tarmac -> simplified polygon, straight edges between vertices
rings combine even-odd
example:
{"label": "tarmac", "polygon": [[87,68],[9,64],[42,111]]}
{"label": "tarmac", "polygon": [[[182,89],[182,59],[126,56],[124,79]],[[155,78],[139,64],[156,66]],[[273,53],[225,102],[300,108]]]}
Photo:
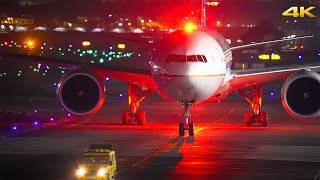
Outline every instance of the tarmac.
{"label": "tarmac", "polygon": [[[272,97],[264,97],[263,110],[269,113],[269,127],[244,127],[244,112],[250,110],[249,104],[240,96],[233,95],[219,102],[206,102],[198,105],[196,110],[192,110],[192,120],[195,124],[195,136],[178,137],[178,124],[181,120],[182,110],[176,103],[167,101],[154,94],[143,101],[140,108],[146,111],[147,117],[145,126],[133,125],[121,125],[122,111],[128,108],[126,97],[108,97],[103,107],[97,114],[87,118],[67,117],[58,107],[54,97],[34,98],[32,103],[44,104],[37,113],[32,112],[33,107],[29,105],[28,97],[10,97],[6,112],[2,112],[0,117],[0,179],[8,180],[15,179],[44,179],[67,180],[76,179],[75,172],[78,167],[78,162],[84,150],[88,148],[90,144],[113,144],[117,157],[117,179],[121,180],[150,179],[306,179],[316,179],[320,168],[320,119],[305,121],[294,119],[283,109],[278,96]],[[18,128],[15,132],[9,131],[14,123]],[[31,125],[34,119],[40,120],[38,126]],[[22,110],[30,113],[18,114]],[[54,121],[50,120],[54,114]]]}

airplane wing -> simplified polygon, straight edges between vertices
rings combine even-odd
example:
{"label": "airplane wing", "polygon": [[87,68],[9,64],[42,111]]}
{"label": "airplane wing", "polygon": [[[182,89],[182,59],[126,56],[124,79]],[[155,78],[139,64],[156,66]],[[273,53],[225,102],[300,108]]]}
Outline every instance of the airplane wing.
{"label": "airplane wing", "polygon": [[115,79],[127,82],[132,83],[152,89],[156,91],[158,90],[151,76],[150,69],[143,67],[138,67],[133,65],[122,63],[121,64],[117,63],[107,63],[103,65],[96,64],[92,64],[86,61],[65,59],[62,59],[50,57],[39,56],[23,54],[5,53],[7,54],[0,54],[0,61],[12,63],[28,63],[26,64],[35,63],[39,64],[46,66],[46,65],[65,68],[71,70],[78,69],[82,67],[87,68],[94,72],[98,75],[103,75]]}
{"label": "airplane wing", "polygon": [[299,71],[300,70],[304,69],[308,69],[313,71],[320,72],[320,62],[316,62],[318,63],[314,63],[305,65],[296,65],[284,66],[268,68],[260,69],[252,69],[238,70],[234,70],[230,72],[229,87],[230,91],[233,91],[238,89],[243,88],[257,84],[260,84],[276,80],[286,79],[287,78],[294,73]]}

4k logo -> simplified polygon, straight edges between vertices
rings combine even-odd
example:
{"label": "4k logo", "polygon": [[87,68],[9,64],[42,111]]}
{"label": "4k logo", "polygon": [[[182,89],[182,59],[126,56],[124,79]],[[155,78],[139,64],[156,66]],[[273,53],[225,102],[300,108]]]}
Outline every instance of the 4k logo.
{"label": "4k logo", "polygon": [[284,12],[283,11],[282,16],[291,17],[293,17],[298,18],[296,17],[304,18],[306,16],[313,18],[317,17],[315,15],[311,13],[311,9],[312,10],[316,7],[310,7],[306,9],[305,7],[292,7],[290,8]]}

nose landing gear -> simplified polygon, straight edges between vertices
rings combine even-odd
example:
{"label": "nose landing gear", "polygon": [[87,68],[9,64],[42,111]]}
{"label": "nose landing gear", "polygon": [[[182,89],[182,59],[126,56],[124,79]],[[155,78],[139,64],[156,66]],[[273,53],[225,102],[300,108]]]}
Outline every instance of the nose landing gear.
{"label": "nose landing gear", "polygon": [[179,100],[179,103],[183,105],[184,109],[184,113],[182,117],[184,120],[184,122],[180,123],[179,126],[179,134],[180,136],[184,136],[185,134],[185,130],[187,130],[189,131],[189,135],[192,136],[194,135],[194,123],[189,123],[189,120],[191,117],[190,111],[189,110],[193,103],[195,108],[195,102],[193,99],[192,101],[186,100]]}

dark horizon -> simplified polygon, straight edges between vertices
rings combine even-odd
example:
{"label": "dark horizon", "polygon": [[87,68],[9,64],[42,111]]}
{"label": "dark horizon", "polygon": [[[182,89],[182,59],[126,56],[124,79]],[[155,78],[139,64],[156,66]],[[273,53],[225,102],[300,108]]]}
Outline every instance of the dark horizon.
{"label": "dark horizon", "polygon": [[[76,1],[72,0],[67,1],[61,0],[48,0],[44,1],[38,0],[28,0],[29,4],[26,8],[22,6],[25,1],[19,0],[0,0],[0,16],[4,11],[10,16],[19,16],[23,14],[31,15],[37,17],[48,18],[56,16],[68,17],[83,16],[98,16],[102,18],[106,17],[110,14],[126,17],[133,17],[140,16],[154,18],[159,16],[176,17],[182,16],[182,14],[186,12],[186,8],[183,6],[184,0],[135,0],[134,2],[127,0],[80,0]],[[221,4],[217,7],[207,7],[207,16],[209,21],[220,20],[230,23],[253,23],[258,24],[264,20],[268,20],[277,23],[282,18],[281,13],[292,6],[306,6],[307,1],[302,0],[298,2],[297,1],[287,0],[278,1],[274,0],[246,0],[246,3],[242,0],[222,0]]]}

